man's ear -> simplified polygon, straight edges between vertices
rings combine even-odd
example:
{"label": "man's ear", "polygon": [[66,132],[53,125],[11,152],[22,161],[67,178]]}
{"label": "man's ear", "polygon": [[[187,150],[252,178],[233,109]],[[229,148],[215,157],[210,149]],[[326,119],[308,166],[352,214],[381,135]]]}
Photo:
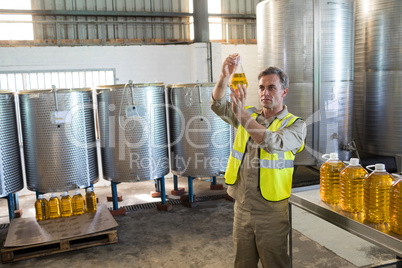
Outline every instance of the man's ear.
{"label": "man's ear", "polygon": [[285,88],[284,90],[283,97],[285,97],[288,93],[288,88]]}

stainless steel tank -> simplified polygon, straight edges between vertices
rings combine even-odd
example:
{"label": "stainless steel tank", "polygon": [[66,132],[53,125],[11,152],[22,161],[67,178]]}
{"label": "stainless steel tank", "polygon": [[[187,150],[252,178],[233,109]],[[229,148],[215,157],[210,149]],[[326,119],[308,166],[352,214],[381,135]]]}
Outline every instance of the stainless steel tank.
{"label": "stainless steel tank", "polygon": [[208,177],[217,176],[224,174],[231,148],[233,136],[232,127],[215,114],[210,107],[210,102],[212,91],[215,85],[211,83],[203,84],[182,84],[168,85],[167,89],[169,108],[170,157],[171,171],[174,175],[200,177]]}
{"label": "stainless steel tank", "polygon": [[354,135],[357,141],[359,150],[366,153],[383,156],[394,156],[402,153],[402,35],[402,0],[374,0],[368,1],[356,0],[355,34],[354,97]]}
{"label": "stainless steel tank", "polygon": [[288,74],[290,81],[289,92],[284,101],[290,112],[303,118],[308,125],[305,151],[296,156],[295,165],[313,165],[322,163],[321,155],[326,153],[337,152],[342,160],[349,159],[351,154],[349,150],[344,150],[352,140],[353,68],[353,36],[354,24],[353,20],[354,4],[353,0],[272,0],[262,2],[257,5],[257,29],[258,65],[261,70],[269,66],[278,66]]}
{"label": "stainless steel tank", "polygon": [[2,90],[0,92],[0,197],[4,197],[12,193],[15,193],[23,188],[23,180],[20,155],[16,115],[14,92]]}
{"label": "stainless steel tank", "polygon": [[18,92],[20,103],[21,122],[27,183],[29,189],[43,193],[65,191],[87,186],[98,181],[98,172],[92,92],[90,89],[55,89],[51,90],[34,90]]}
{"label": "stainless steel tank", "polygon": [[167,138],[166,115],[164,83],[151,83],[149,84],[132,84],[122,85],[100,86],[97,90],[97,96],[99,116],[99,123],[103,172],[105,179],[116,182],[135,182],[145,180],[157,179],[169,173],[168,146]]}

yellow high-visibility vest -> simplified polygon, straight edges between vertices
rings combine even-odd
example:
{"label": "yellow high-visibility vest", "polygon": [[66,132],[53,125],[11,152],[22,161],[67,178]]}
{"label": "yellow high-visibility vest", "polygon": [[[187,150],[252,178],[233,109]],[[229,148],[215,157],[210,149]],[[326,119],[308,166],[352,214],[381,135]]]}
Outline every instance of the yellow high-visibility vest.
{"label": "yellow high-visibility vest", "polygon": [[[292,177],[294,169],[294,165],[293,161],[295,156],[291,151],[275,153],[271,154],[260,148],[259,173],[259,187],[262,197],[269,201],[279,201],[290,197],[292,182]],[[231,185],[235,184],[237,180],[240,167],[242,163],[247,143],[250,138],[249,134],[242,125],[239,125],[235,141],[229,159],[225,174],[225,183]],[[300,118],[288,113],[282,120],[275,119],[268,128],[269,131],[274,132],[290,125]],[[255,120],[258,115],[255,111],[255,107],[248,106],[246,108],[248,112],[252,112],[252,116]],[[304,143],[297,152],[298,153],[304,149]]]}

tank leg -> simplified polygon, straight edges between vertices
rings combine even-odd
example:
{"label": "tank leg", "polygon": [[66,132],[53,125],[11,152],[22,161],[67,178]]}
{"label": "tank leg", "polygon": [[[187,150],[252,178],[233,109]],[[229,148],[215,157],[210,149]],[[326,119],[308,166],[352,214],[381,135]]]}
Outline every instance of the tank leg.
{"label": "tank leg", "polygon": [[174,189],[176,192],[178,189],[178,179],[176,175],[173,175]]}
{"label": "tank leg", "polygon": [[[114,210],[110,211],[113,216],[121,215],[125,215],[126,213],[126,212],[125,208],[118,208],[118,205],[119,197],[117,193],[117,184],[119,184],[119,182],[113,182],[112,180],[111,184],[112,198],[113,205],[113,209]],[[122,197],[121,200],[119,201],[122,201]]]}
{"label": "tank leg", "polygon": [[213,190],[223,190],[223,184],[217,184],[216,181],[216,177],[211,177],[211,182],[210,189]]}
{"label": "tank leg", "polygon": [[155,187],[156,192],[161,192],[160,181],[160,179],[157,179],[156,181],[157,183],[155,185],[156,189]]}
{"label": "tank leg", "polygon": [[160,181],[160,179],[156,179],[154,180],[155,184],[155,191],[151,191],[151,196],[152,198],[161,197],[159,181]]}
{"label": "tank leg", "polygon": [[14,198],[13,194],[9,194],[7,197],[8,204],[9,216],[10,224],[11,222],[11,220],[15,218],[15,214],[14,210],[15,212],[14,202]]}
{"label": "tank leg", "polygon": [[179,188],[178,185],[178,177],[175,175],[173,175],[174,188],[171,192],[172,195],[180,195],[184,194],[185,189],[182,187]]}
{"label": "tank leg", "polygon": [[118,208],[118,200],[117,189],[117,185],[118,183],[112,181],[111,184],[112,198],[113,206],[113,210],[117,210]]}
{"label": "tank leg", "polygon": [[196,198],[194,194],[193,193],[193,180],[194,178],[190,176],[188,176],[188,182],[189,194],[187,195],[183,195],[181,196],[181,200],[183,205],[191,208],[197,206],[197,202],[196,204],[195,199]]}
{"label": "tank leg", "polygon": [[157,209],[159,210],[170,211],[172,209],[172,205],[166,203],[166,198],[165,183],[165,179],[163,175],[158,181],[160,182],[161,196],[161,204],[157,204]]}
{"label": "tank leg", "polygon": [[194,202],[193,189],[193,178],[189,176],[188,179],[189,195],[189,201],[190,203]]}
{"label": "tank leg", "polygon": [[[114,202],[114,198],[115,198],[113,195],[113,187],[116,187],[117,184],[121,183],[119,182],[111,182],[112,192],[112,194],[111,195],[107,195],[107,201],[110,202]],[[123,201],[123,197],[117,193],[117,189],[116,191],[116,194],[117,202],[119,202]],[[99,203],[98,197],[96,198],[97,203]],[[114,183],[115,185],[116,186],[113,186]],[[92,188],[94,187],[92,186],[91,186]]]}
{"label": "tank leg", "polygon": [[14,193],[14,198],[15,210],[19,210],[19,198],[18,193]]}
{"label": "tank leg", "polygon": [[20,209],[19,204],[19,198],[18,193],[14,193],[13,195],[14,197],[14,201],[15,209],[14,214],[15,212],[15,218],[20,218],[22,215],[22,209]]}
{"label": "tank leg", "polygon": [[158,179],[160,183],[161,197],[161,203],[164,204],[166,203],[165,185],[165,180],[163,175],[162,178]]}

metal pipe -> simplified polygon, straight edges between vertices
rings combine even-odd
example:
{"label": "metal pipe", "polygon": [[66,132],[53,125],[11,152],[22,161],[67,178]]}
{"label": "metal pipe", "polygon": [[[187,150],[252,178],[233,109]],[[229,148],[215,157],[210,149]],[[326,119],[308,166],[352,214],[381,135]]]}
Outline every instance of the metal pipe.
{"label": "metal pipe", "polygon": [[56,109],[57,112],[59,110],[58,105],[57,93],[57,89],[56,89],[55,85],[52,85],[52,90],[54,94]]}

